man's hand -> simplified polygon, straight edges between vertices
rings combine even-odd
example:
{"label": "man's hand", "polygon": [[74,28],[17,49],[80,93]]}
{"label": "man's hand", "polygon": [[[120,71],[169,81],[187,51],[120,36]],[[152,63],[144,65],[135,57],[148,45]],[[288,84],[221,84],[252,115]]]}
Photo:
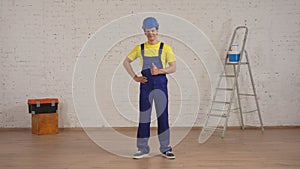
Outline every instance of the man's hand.
{"label": "man's hand", "polygon": [[152,64],[153,68],[151,70],[151,74],[154,75],[158,75],[159,74],[159,70],[155,64],[153,62]]}
{"label": "man's hand", "polygon": [[139,76],[135,75],[133,78],[136,82],[145,83],[148,81],[146,77],[144,76]]}

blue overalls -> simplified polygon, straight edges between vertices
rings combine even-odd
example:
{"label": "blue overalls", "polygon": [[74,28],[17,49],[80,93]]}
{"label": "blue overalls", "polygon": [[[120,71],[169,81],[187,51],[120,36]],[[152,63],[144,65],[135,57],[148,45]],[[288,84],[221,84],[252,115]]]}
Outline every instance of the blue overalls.
{"label": "blue overalls", "polygon": [[137,135],[137,144],[138,150],[144,153],[149,153],[149,149],[148,142],[150,135],[150,131],[151,113],[153,101],[155,102],[155,106],[158,123],[158,136],[160,144],[160,150],[162,153],[168,151],[172,151],[172,148],[169,146],[170,142],[170,135],[168,119],[168,96],[167,83],[168,81],[165,74],[159,75],[151,75],[152,62],[157,66],[158,69],[164,68],[161,61],[161,56],[164,44],[161,42],[158,54],[158,56],[152,57],[148,57],[144,55],[144,44],[141,44],[141,52],[143,60],[143,67],[141,72],[143,76],[147,77],[148,82],[144,83],[140,83],[140,99],[139,108],[140,110],[139,123]]}

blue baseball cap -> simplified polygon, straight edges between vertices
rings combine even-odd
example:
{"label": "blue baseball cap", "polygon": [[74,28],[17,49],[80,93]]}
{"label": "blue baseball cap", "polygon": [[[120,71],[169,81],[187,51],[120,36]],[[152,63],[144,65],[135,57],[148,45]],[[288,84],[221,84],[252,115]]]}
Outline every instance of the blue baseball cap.
{"label": "blue baseball cap", "polygon": [[159,25],[157,21],[154,17],[148,17],[143,20],[143,24],[142,28],[145,29],[154,28],[159,27]]}

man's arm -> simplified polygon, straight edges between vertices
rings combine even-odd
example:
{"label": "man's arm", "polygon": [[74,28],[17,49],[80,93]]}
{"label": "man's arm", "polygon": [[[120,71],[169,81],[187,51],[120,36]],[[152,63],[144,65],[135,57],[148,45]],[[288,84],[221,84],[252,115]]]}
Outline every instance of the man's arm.
{"label": "man's arm", "polygon": [[154,75],[163,74],[167,74],[174,73],[176,70],[176,61],[172,62],[169,62],[168,65],[170,65],[166,68],[160,69],[159,70],[153,62],[152,64],[153,68],[151,70],[151,74]]}
{"label": "man's arm", "polygon": [[135,75],[136,76],[134,72],[130,63],[133,62],[127,57],[126,57],[123,63],[123,67],[124,66],[126,70],[133,79]]}
{"label": "man's arm", "polygon": [[143,76],[137,76],[134,72],[130,63],[133,62],[127,57],[126,57],[123,63],[123,65],[126,70],[133,79],[137,82],[145,83],[147,82],[147,78]]}

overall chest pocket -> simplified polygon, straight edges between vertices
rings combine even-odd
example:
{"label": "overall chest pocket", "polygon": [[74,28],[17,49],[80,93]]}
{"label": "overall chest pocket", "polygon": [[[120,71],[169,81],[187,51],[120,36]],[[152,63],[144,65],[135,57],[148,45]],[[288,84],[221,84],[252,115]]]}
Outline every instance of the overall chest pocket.
{"label": "overall chest pocket", "polygon": [[153,63],[155,64],[158,69],[162,69],[163,67],[161,62],[160,57],[157,56],[153,57],[145,57],[147,56],[143,57],[143,70],[147,69],[151,69],[153,67],[152,64]]}

